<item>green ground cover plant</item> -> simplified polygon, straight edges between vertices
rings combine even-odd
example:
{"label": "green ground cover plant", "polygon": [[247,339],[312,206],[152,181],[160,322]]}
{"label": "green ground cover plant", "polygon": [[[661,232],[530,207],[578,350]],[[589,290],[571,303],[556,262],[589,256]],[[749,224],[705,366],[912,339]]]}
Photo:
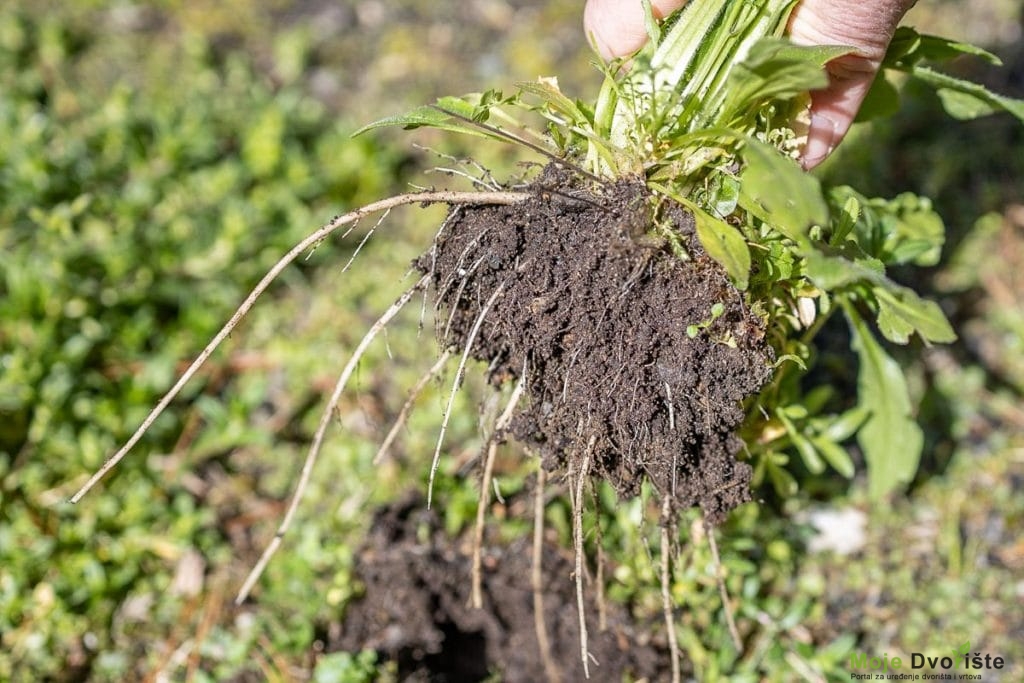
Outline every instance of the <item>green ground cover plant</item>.
{"label": "green ground cover plant", "polygon": [[[171,585],[176,565],[193,553],[219,563],[230,558],[215,513],[174,477],[176,453],[188,441],[197,463],[216,462],[226,450],[270,445],[250,417],[264,399],[267,381],[234,382],[247,360],[239,348],[220,360],[182,397],[198,406],[190,415],[179,412],[153,427],[144,446],[168,458],[130,463],[123,471],[125,488],[78,511],[63,505],[63,486],[86,466],[98,465],[138,416],[129,408],[154,401],[198,339],[207,337],[240,296],[325,205],[357,201],[390,189],[403,156],[379,151],[368,141],[348,141],[348,132],[294,83],[274,88],[237,54],[224,62],[206,42],[160,43],[131,82],[109,81],[103,62],[94,59],[103,36],[69,16],[46,19],[6,4],[0,12],[0,223],[0,453],[0,637],[0,678],[7,680],[73,680],[90,672],[97,679],[129,677],[146,652],[123,649],[124,635],[110,628],[127,604],[144,605]],[[192,609],[185,592],[180,602],[168,603],[126,627],[161,639]],[[305,650],[311,640],[308,611],[274,637],[279,647]],[[245,664],[246,636],[237,636],[220,658],[228,669]],[[106,44],[106,55],[131,48],[127,38]],[[204,437],[192,442],[188,423],[208,425]],[[310,275],[308,267],[291,273],[292,286],[300,286]],[[173,78],[192,95],[186,102],[168,84]],[[344,558],[331,553],[331,572],[343,571]],[[343,258],[344,252],[324,244],[322,254]]]}
{"label": "green ground cover plant", "polygon": [[[213,197],[209,203],[198,202],[214,216],[238,194],[253,202],[268,195],[295,209],[295,215],[270,213],[275,220],[264,223],[266,203],[251,207],[247,225],[264,229],[249,242],[250,231],[227,233],[231,245],[220,264],[237,264],[244,272],[227,271],[223,280],[208,279],[212,270],[203,271],[193,284],[181,279],[184,260],[192,265],[219,253],[197,239],[195,258],[181,259],[181,242],[158,229],[162,224],[144,219],[150,216],[144,205],[124,220],[124,229],[153,231],[156,242],[136,237],[143,245],[135,254],[116,254],[130,262],[157,262],[151,280],[163,288],[139,288],[124,309],[116,307],[113,314],[86,298],[87,316],[101,319],[108,330],[121,329],[118,321],[103,316],[145,308],[152,292],[169,292],[173,314],[153,315],[148,323],[139,323],[140,355],[152,360],[152,349],[160,349],[155,364],[163,369],[141,390],[136,373],[112,385],[103,370],[109,366],[102,352],[89,352],[67,375],[76,379],[64,381],[74,393],[80,387],[77,378],[98,371],[96,383],[86,384],[96,396],[127,384],[132,392],[106,399],[110,404],[109,435],[87,410],[71,432],[66,414],[72,404],[61,398],[62,394],[30,395],[18,406],[27,421],[43,420],[34,433],[41,436],[28,447],[15,451],[22,455],[4,460],[4,516],[16,521],[5,527],[4,581],[7,621],[1,626],[8,659],[3,661],[11,675],[90,676],[98,679],[114,679],[132,672],[170,669],[192,676],[220,678],[250,672],[271,673],[287,681],[291,676],[287,663],[312,671],[316,680],[364,680],[398,675],[393,663],[377,668],[380,656],[370,653],[309,654],[313,643],[330,641],[326,633],[339,608],[359,589],[349,572],[356,561],[354,544],[329,546],[318,540],[318,534],[351,533],[350,525],[298,516],[296,534],[288,536],[289,551],[272,562],[256,594],[256,609],[232,612],[227,606],[209,611],[214,619],[240,615],[246,618],[231,624],[229,619],[204,632],[200,630],[196,639],[204,647],[183,663],[169,660],[147,662],[142,643],[168,637],[176,630],[186,629],[176,642],[187,643],[195,632],[188,630],[189,614],[183,614],[181,606],[160,605],[143,619],[131,616],[137,598],[164,592],[172,581],[168,567],[180,566],[180,548],[193,545],[207,558],[208,567],[227,563],[227,532],[221,516],[211,514],[209,495],[198,495],[187,487],[168,489],[158,477],[160,460],[128,459],[115,489],[96,492],[72,510],[60,500],[70,494],[69,480],[81,484],[81,469],[94,467],[142,414],[123,415],[116,406],[131,403],[137,410],[154,400],[175,370],[182,370],[181,358],[189,358],[201,339],[215,331],[216,325],[277,255],[298,238],[318,203],[357,205],[383,193],[382,188],[364,187],[349,194],[331,189],[339,177],[360,183],[367,169],[379,169],[382,187],[401,162],[401,153],[381,159],[378,146],[365,136],[346,143],[347,135],[325,121],[323,112],[310,117],[310,127],[303,133],[281,124],[295,116],[287,103],[290,97],[299,97],[287,87],[266,86],[242,61],[218,63],[214,53],[197,53],[200,100],[224,99],[233,91],[224,88],[224,74],[235,73],[239,92],[257,93],[254,105],[235,109],[225,116],[223,127],[202,132],[209,123],[222,120],[215,115],[196,116],[196,132],[201,140],[231,140],[238,130],[252,130],[251,145],[238,145],[243,157],[219,152],[187,163],[171,163],[150,196],[160,198],[174,194],[175,187],[209,188],[208,177],[201,173],[213,166],[235,166],[242,180]],[[801,260],[822,250],[827,257],[875,268],[870,274],[837,266],[839,275],[850,279],[835,286],[830,301],[842,301],[845,296],[864,327],[875,324],[898,340],[911,334],[891,318],[882,319],[883,306],[906,311],[884,299],[888,291],[892,296],[909,296],[879,277],[878,266],[866,258],[882,254],[888,268],[934,259],[939,233],[927,203],[910,195],[892,201],[870,200],[852,191],[823,194],[832,214],[852,225],[843,228],[858,237],[840,254],[829,251],[836,225],[775,236],[764,197],[744,197],[736,192],[735,179],[742,181],[752,164],[743,155],[745,147],[734,131],[716,142],[722,148],[693,168],[691,177],[680,176],[681,187],[665,183],[677,177],[669,167],[680,162],[682,155],[669,159],[655,182],[681,200],[692,212],[706,211],[695,239],[680,240],[665,223],[656,223],[651,234],[631,234],[628,237],[642,247],[668,252],[675,259],[700,260],[704,248],[732,278],[734,285],[743,285],[743,270],[735,267],[742,252],[730,250],[723,222],[745,240],[751,259],[743,301],[752,300],[756,293],[773,292],[785,296],[776,309],[766,308],[756,314],[773,320],[778,334],[767,335],[774,343],[798,343],[786,348],[794,357],[776,367],[776,378],[784,372],[784,378],[768,389],[776,395],[748,400],[753,404],[766,401],[768,417],[750,412],[742,433],[757,465],[752,474],[776,485],[776,494],[791,513],[801,504],[794,487],[813,492],[827,477],[815,476],[823,459],[836,470],[848,475],[858,456],[831,450],[829,444],[846,444],[843,435],[865,422],[864,410],[835,404],[820,390],[808,392],[800,380],[803,369],[798,362],[812,368],[818,354],[815,335],[824,330],[829,312],[844,310],[842,304],[814,312],[813,322],[801,300],[817,298],[820,305],[824,287],[808,278]],[[821,599],[835,591],[842,560],[834,566],[822,558],[822,575],[816,574],[816,565],[805,561],[803,542],[810,530],[784,517],[777,517],[772,505],[740,507],[718,532],[720,557],[714,557],[705,539],[700,511],[680,512],[678,526],[691,532],[670,567],[667,581],[671,600],[686,605],[686,611],[675,612],[675,623],[661,626],[662,629],[675,629],[686,673],[704,680],[791,680],[792,671],[814,681],[816,676],[847,679],[843,658],[852,646],[853,636],[830,628]],[[609,597],[633,605],[636,613],[657,618],[664,606],[658,585],[665,578],[662,556],[648,551],[664,543],[663,529],[642,521],[652,514],[659,516],[665,488],[642,486],[640,497],[624,502],[613,485],[599,487],[600,507],[584,510],[566,499],[550,505],[543,524],[559,533],[562,544],[586,549],[585,562],[597,567],[595,558],[604,551],[615,568],[614,581],[609,581]],[[181,399],[196,402],[207,425],[203,438],[195,442],[199,460],[217,464],[224,461],[236,469],[231,478],[242,475],[246,487],[254,479],[245,474],[247,457],[269,446],[267,434],[257,432],[248,419],[264,396],[265,382],[242,382],[235,394],[231,384],[219,390],[213,380],[201,375],[205,383],[201,388],[185,389]],[[40,261],[80,243],[80,234],[112,239],[93,216],[108,215],[108,209],[93,203],[73,207],[82,192],[68,192],[66,206],[46,217],[56,226],[61,212],[66,216],[63,230],[48,242],[26,220],[43,221],[42,210],[29,217],[30,209],[16,209],[14,224],[22,227],[20,243],[24,248],[4,263],[5,273],[17,274],[25,281],[46,272],[44,264],[21,268],[35,253]],[[570,133],[554,129],[555,144],[539,136],[537,144],[551,145],[548,152],[595,175],[632,173],[639,160],[616,156],[613,143],[603,140],[604,152],[591,149],[591,138],[574,139]],[[450,534],[473,534],[477,512],[481,509],[477,492],[450,474],[447,458],[439,464],[437,503]],[[317,489],[317,477],[339,480],[361,478],[365,482],[378,475],[368,465],[375,448],[343,446],[324,459],[310,484],[312,492],[307,504],[337,516],[323,498],[331,495],[330,486]],[[103,288],[87,280],[53,277],[53,292],[34,298],[21,295],[4,311],[3,321],[21,329],[20,336],[6,336],[5,341],[31,338],[27,321],[41,308],[32,301],[75,301],[77,288]],[[943,553],[948,560],[947,586],[937,586],[935,595],[950,595],[943,590],[991,594],[990,586],[960,581],[961,568],[985,560],[975,546],[957,547],[956,519],[943,520]],[[493,93],[484,124],[521,133],[502,121],[502,111],[529,99],[548,118],[564,119],[564,113],[548,100],[564,105],[549,83],[530,85],[513,101]],[[725,307],[712,304],[681,328],[683,338],[710,341],[713,347],[730,349]],[[195,116],[195,110],[176,113],[172,104],[142,99],[122,107],[144,121],[127,125],[124,118],[93,122],[106,136],[122,135],[124,130],[147,129],[146,114],[161,110],[172,112],[166,131],[181,130],[180,122],[172,116]],[[458,397],[448,406],[450,417],[447,453],[455,451],[474,430],[469,400]],[[174,448],[186,418],[172,416],[182,409],[182,403],[156,424],[157,430],[141,444],[149,451]],[[18,99],[29,104],[12,119],[8,131],[24,131],[23,121],[40,111],[50,112],[48,98],[56,90],[49,86],[41,97],[39,88],[18,93]],[[120,180],[134,175],[120,170],[150,163],[149,142],[143,134],[131,155],[111,157],[108,176]],[[57,346],[76,336],[78,316],[65,309],[51,311],[58,329],[42,342]],[[726,646],[731,637],[716,576],[721,575],[733,603],[744,648]],[[45,175],[60,180],[75,176],[67,168],[77,169],[94,147],[73,148],[68,162],[50,167]],[[355,283],[343,296],[367,297],[374,307],[385,308],[392,294],[369,294],[374,282]],[[276,163],[260,163],[262,142],[275,139],[267,131],[279,131],[283,150]],[[497,464],[497,476],[504,496],[513,496],[526,474],[509,475],[508,467]],[[90,430],[102,432],[84,467],[75,464],[79,457],[79,435]],[[466,122],[456,115],[485,118],[474,97],[471,110],[450,100],[440,102],[453,105],[446,115],[461,128]],[[3,380],[23,396],[26,388],[46,386],[38,376],[5,374]],[[287,453],[297,457],[315,428],[316,406],[303,417],[305,429]],[[92,176],[83,176],[94,202],[120,196]],[[427,431],[429,437],[405,453],[428,452],[440,425],[428,419],[413,431]],[[283,474],[267,485],[256,496],[270,500],[284,496],[288,486]],[[46,352],[37,347],[5,347],[5,357],[24,363],[37,352],[43,358]],[[880,568],[865,568],[868,577],[886,571],[885,561],[901,562],[884,547],[874,546]],[[46,60],[30,50],[21,48],[19,68],[28,83],[32,69],[20,69]],[[899,379],[909,406],[921,394],[911,370],[908,380]],[[879,467],[867,460],[875,496],[894,483],[875,473]],[[36,139],[36,147],[21,143],[25,159],[47,158],[40,150],[45,139],[54,139],[52,134]],[[782,246],[767,258],[752,247],[758,239],[772,238]],[[23,188],[21,206],[51,207],[49,200]],[[366,357],[360,380],[365,392],[376,380],[367,380],[381,356]],[[347,262],[349,254],[335,254],[327,241],[317,247],[316,258]],[[907,620],[904,647],[914,647],[914,639],[920,637],[919,619]],[[288,190],[297,178],[307,177],[310,194],[288,197]],[[449,390],[431,388],[425,390],[442,410],[449,400]],[[215,594],[226,605],[238,583],[234,576]],[[333,169],[330,175],[292,173],[304,161],[318,170]],[[85,48],[80,35],[61,39],[74,46],[69,60]],[[292,287],[305,278],[313,278],[314,265],[302,266],[301,276],[292,275]],[[897,232],[887,247],[863,238]],[[577,538],[580,530],[601,528],[601,540]],[[80,576],[106,576],[109,572],[117,580],[90,582],[82,588]],[[871,588],[859,577],[850,578],[849,591],[867,591]],[[119,276],[132,270],[124,265],[99,279],[120,282]],[[757,277],[767,266],[776,277],[784,266],[790,273],[776,280]],[[174,342],[174,330],[187,319],[187,338]],[[95,526],[82,527],[98,510],[103,531],[97,534]],[[72,265],[84,264],[94,274],[92,262],[73,251]],[[409,458],[403,468],[422,470],[422,457]],[[296,602],[308,606],[301,614],[283,617]],[[172,501],[173,519],[153,502]],[[40,40],[51,60],[62,51]],[[394,330],[388,343],[396,350],[404,344]],[[854,631],[871,628],[871,615],[865,615]],[[175,539],[179,546],[154,545],[154,539]],[[644,83],[617,85],[621,89],[636,88],[642,98]],[[19,25],[31,37],[36,28],[26,19]],[[189,216],[182,208],[190,203],[178,200],[176,217]],[[455,358],[473,346],[465,341],[456,347]],[[177,180],[193,172],[201,175],[191,184]],[[925,620],[943,618],[940,603]],[[905,576],[893,580],[893,591],[906,586]],[[368,325],[373,317],[352,317],[355,324]],[[39,31],[62,35],[56,23]],[[907,428],[911,409],[904,410],[900,422]],[[80,104],[83,111],[94,111],[98,106],[91,102]],[[197,220],[227,225],[229,221],[200,217]],[[508,525],[509,532],[522,531],[523,523]],[[211,299],[196,298],[194,291],[211,293]],[[74,404],[83,407],[90,399],[79,396]],[[51,417],[37,406],[54,406]],[[950,636],[962,626],[949,622]],[[90,138],[76,133],[58,139]],[[665,199],[651,199],[655,207],[664,206]],[[569,480],[571,490],[580,482],[578,476]],[[281,510],[276,508],[262,517],[275,517]],[[477,133],[490,134],[479,126],[469,126]],[[756,209],[739,220],[748,205]],[[129,354],[117,351],[117,364]],[[488,509],[499,509],[499,504],[486,501]],[[438,115],[436,110],[423,111],[430,118]],[[722,252],[717,258],[712,254],[716,244]],[[242,452],[225,460],[225,452]],[[835,426],[837,415],[846,432]],[[1013,325],[1013,315],[1000,314]],[[489,439],[483,440],[482,452],[486,453]],[[334,495],[343,498],[347,495],[335,488]],[[156,308],[166,304],[154,296]],[[312,288],[303,290],[308,297],[315,294]],[[90,232],[82,229],[84,223],[91,223]],[[159,334],[160,343],[146,334]],[[51,364],[39,363],[42,373]],[[334,378],[326,380],[328,394]],[[912,474],[897,479],[902,485]],[[7,36],[8,46],[19,43]],[[586,112],[586,104],[572,104]],[[948,383],[956,386],[956,372]],[[899,519],[888,522],[898,529]],[[266,113],[280,106],[281,113]],[[862,241],[874,250],[861,249]],[[761,444],[759,436],[772,436]],[[351,173],[353,167],[360,169],[358,176]],[[193,317],[182,318],[181,309]],[[947,385],[946,395],[956,395]],[[246,248],[256,249],[257,259]],[[120,205],[113,213],[125,213]],[[323,130],[330,131],[322,143]]]}

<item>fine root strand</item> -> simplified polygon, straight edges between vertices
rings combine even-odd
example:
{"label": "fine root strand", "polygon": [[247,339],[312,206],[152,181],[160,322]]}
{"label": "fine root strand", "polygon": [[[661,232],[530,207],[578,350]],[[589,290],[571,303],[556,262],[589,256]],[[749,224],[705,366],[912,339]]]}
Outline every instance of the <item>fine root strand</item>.
{"label": "fine root strand", "polygon": [[577,477],[575,495],[571,497],[573,512],[573,529],[575,564],[575,575],[576,593],[580,633],[580,651],[585,677],[589,679],[589,664],[588,635],[585,615],[583,561],[584,550],[583,545],[583,522],[582,515],[584,486],[589,469],[592,452],[597,438],[592,436],[588,443],[580,469]]}
{"label": "fine root strand", "polygon": [[391,210],[390,208],[381,212],[381,215],[372,227],[368,230],[351,255],[349,259],[341,271],[342,275],[350,269],[357,257],[376,231],[390,215]]}
{"label": "fine root strand", "polygon": [[450,350],[444,350],[436,362],[417,382],[411,390],[407,399],[403,405],[390,430],[378,450],[373,460],[375,466],[380,464],[386,456],[408,418],[416,400],[431,380],[439,374],[451,356]]}
{"label": "fine root strand", "polygon": [[70,499],[73,504],[78,502],[109,472],[127,455],[212,354],[231,333],[254,305],[256,301],[278,277],[281,272],[302,254],[340,228],[375,213],[410,204],[446,203],[451,205],[514,204],[528,199],[531,195],[523,192],[465,192],[436,191],[404,194],[374,202],[335,218],[312,233],[298,243],[271,267],[230,318],[151,411],[124,445],[100,467]]}
{"label": "fine root strand", "polygon": [[491,483],[499,438],[511,420],[525,387],[526,376],[524,371],[516,385],[503,412],[496,421],[488,442],[486,458],[482,477],[475,524],[472,557],[472,572],[471,605],[477,609],[482,609],[482,551],[486,511],[490,498]]}
{"label": "fine root strand", "polygon": [[603,540],[600,521],[601,517],[601,504],[596,485],[592,481],[591,491],[595,508],[595,541],[597,548],[597,555],[596,560],[597,564],[595,581],[596,585],[596,600],[598,612],[598,628],[601,633],[607,630],[607,609],[604,585],[604,574],[605,560],[603,546]]}
{"label": "fine root strand", "polygon": [[552,657],[544,611],[543,596],[542,566],[545,493],[547,473],[539,462],[537,488],[534,504],[534,524],[531,575],[535,629],[542,663],[549,683],[561,683],[561,674]]}
{"label": "fine root strand", "polygon": [[236,598],[235,604],[239,605],[243,603],[262,574],[271,559],[281,545],[284,535],[289,529],[310,480],[311,474],[319,455],[327,429],[330,424],[332,416],[347,383],[369,345],[380,331],[395,317],[420,288],[427,284],[429,278],[426,275],[404,293],[371,327],[357,347],[339,377],[329,400],[323,411],[314,439],[303,464],[299,479],[284,517],[274,537],[245,581]]}
{"label": "fine root strand", "polygon": [[671,666],[671,683],[680,683],[680,656],[675,627],[674,612],[670,587],[670,566],[671,562],[670,539],[670,530],[674,528],[674,523],[671,518],[671,498],[666,495],[663,501],[661,516],[661,550],[660,554],[661,572],[660,580],[663,604],[663,612],[665,621],[670,652]]}
{"label": "fine root strand", "polygon": [[470,332],[453,381],[451,393],[443,416],[438,438],[430,469],[427,500],[427,510],[431,508],[433,487],[444,438],[453,408],[456,394],[464,372],[473,343],[490,308],[501,294],[504,288],[505,282],[502,282],[494,291],[483,307]]}
{"label": "fine root strand", "polygon": [[708,521],[706,517],[702,517],[705,534],[708,540],[712,556],[716,580],[726,619],[729,632],[738,653],[742,656],[743,650],[743,644],[739,634],[724,577],[724,573],[720,558],[714,529]]}

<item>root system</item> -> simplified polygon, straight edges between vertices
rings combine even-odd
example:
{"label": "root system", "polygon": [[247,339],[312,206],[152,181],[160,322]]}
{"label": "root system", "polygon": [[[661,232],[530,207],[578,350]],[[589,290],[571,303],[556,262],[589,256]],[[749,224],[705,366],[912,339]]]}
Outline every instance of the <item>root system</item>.
{"label": "root system", "polygon": [[749,498],[750,467],[736,458],[743,444],[735,432],[744,418],[743,401],[768,381],[773,359],[760,318],[750,311],[719,265],[706,254],[696,236],[693,218],[682,206],[664,200],[655,205],[641,182],[627,180],[596,187],[553,165],[533,184],[531,199],[509,206],[455,206],[431,249],[415,265],[429,277],[440,310],[438,332],[443,347],[486,362],[489,381],[496,387],[518,379],[526,367],[526,396],[511,424],[511,434],[542,456],[545,468],[580,471],[588,444],[593,444],[588,472],[610,482],[621,496],[636,495],[645,477],[678,509],[699,506],[712,522]]}

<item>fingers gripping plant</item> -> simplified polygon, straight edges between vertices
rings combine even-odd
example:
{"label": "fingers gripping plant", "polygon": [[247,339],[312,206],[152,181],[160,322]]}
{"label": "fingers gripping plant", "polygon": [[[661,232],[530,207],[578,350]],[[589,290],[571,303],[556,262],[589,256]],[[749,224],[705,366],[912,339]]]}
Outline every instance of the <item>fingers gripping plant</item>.
{"label": "fingers gripping plant", "polygon": [[[749,486],[768,479],[782,495],[793,495],[797,483],[785,466],[793,452],[813,474],[831,468],[851,478],[855,467],[842,443],[855,435],[866,460],[870,493],[880,497],[913,478],[923,443],[905,378],[880,339],[896,344],[952,342],[956,335],[938,306],[889,278],[887,267],[936,263],[945,229],[927,199],[907,194],[890,200],[866,198],[850,187],[825,188],[797,165],[809,92],[828,84],[824,64],[852,50],[843,46],[796,47],[782,37],[794,0],[694,0],[659,26],[647,5],[649,44],[628,61],[605,65],[605,82],[594,104],[567,97],[551,77],[520,84],[511,96],[496,90],[450,98],[366,126],[432,127],[524,146],[552,162],[532,185],[521,192],[421,193],[386,199],[334,219],[298,245],[273,268],[129,440],[71,499],[76,502],[125,455],[283,269],[313,244],[365,215],[407,203],[443,202],[454,207],[431,247],[416,263],[423,277],[373,326],[338,379],[280,531],[239,594],[244,599],[290,525],[341,394],[364,349],[417,289],[432,289],[437,303],[443,359],[459,357],[456,387],[471,357],[486,361],[492,385],[515,385],[510,402],[486,440],[473,580],[479,583],[479,547],[496,441],[510,433],[543,459],[544,468],[567,470],[574,511],[578,590],[582,593],[580,510],[587,476],[607,479],[621,496],[636,495],[645,480],[663,497],[663,581],[667,582],[669,531],[680,510],[698,505],[712,522],[749,498]],[[884,64],[886,74],[914,77],[935,86],[951,114],[962,119],[1004,109],[1024,121],[1024,104],[937,72],[924,64],[966,54],[996,59],[977,48],[900,29]],[[801,380],[814,354],[815,336],[836,311],[847,319],[859,365],[857,401],[845,413],[824,414],[829,388],[804,391]],[[869,116],[891,110],[897,91],[881,76],[864,109]],[[433,457],[431,480],[443,447],[447,411]],[[582,666],[587,669],[586,625],[581,611]],[[672,631],[670,595],[664,590],[667,628]],[[540,117],[541,131],[526,125]]]}

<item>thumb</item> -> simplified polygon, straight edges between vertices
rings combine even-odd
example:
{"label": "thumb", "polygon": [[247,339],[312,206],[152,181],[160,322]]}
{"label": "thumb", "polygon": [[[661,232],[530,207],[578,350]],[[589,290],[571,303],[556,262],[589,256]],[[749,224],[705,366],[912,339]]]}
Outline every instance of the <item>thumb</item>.
{"label": "thumb", "polygon": [[855,52],[832,60],[826,66],[830,84],[824,89],[813,92],[811,98],[811,121],[802,161],[804,168],[810,169],[822,162],[844,138],[873,82],[898,24],[915,0],[804,0],[795,7],[789,23],[790,37],[795,43],[805,45],[841,45],[853,47]]}
{"label": "thumb", "polygon": [[[608,60],[629,55],[644,45],[648,39],[643,6],[640,0],[587,0],[584,12],[584,24],[585,34],[604,59]],[[659,19],[663,18],[685,4],[686,0],[652,0],[651,4],[655,17]]]}

